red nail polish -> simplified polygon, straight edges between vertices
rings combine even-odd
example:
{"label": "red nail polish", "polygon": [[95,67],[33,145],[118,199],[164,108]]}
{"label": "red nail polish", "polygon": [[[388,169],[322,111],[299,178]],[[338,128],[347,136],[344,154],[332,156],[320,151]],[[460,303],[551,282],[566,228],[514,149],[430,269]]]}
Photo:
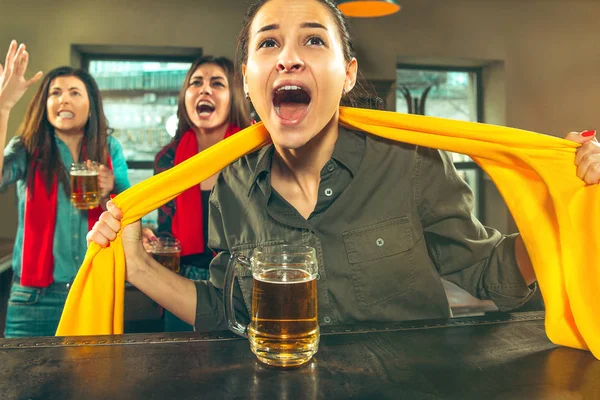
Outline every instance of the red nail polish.
{"label": "red nail polish", "polygon": [[581,134],[584,137],[590,137],[595,135],[596,134],[596,130],[588,130],[581,132]]}

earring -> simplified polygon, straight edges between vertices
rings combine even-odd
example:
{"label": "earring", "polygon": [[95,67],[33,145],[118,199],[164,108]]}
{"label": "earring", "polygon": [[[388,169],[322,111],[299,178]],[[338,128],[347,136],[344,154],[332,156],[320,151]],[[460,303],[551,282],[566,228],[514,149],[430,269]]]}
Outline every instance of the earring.
{"label": "earring", "polygon": [[249,101],[250,101],[250,97],[248,92],[245,93],[245,98]]}
{"label": "earring", "polygon": [[345,88],[344,87],[342,94],[342,96],[343,98],[346,94],[347,93]]}

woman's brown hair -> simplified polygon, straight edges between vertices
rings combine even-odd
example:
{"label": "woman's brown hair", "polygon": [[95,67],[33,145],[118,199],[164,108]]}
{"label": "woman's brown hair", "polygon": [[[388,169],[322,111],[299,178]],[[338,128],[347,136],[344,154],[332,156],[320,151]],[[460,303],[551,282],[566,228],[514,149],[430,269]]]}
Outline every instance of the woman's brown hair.
{"label": "woman's brown hair", "polygon": [[[85,159],[95,160],[106,166],[108,156],[107,141],[108,129],[106,117],[104,113],[100,92],[94,78],[86,71],[64,66],[53,69],[46,74],[28,106],[25,116],[18,133],[27,153],[29,164],[27,180],[31,192],[33,188],[33,179],[36,169],[40,169],[46,185],[49,191],[55,181],[55,177],[62,182],[65,192],[69,192],[68,172],[63,166],[55,138],[55,130],[48,120],[47,109],[47,103],[50,85],[56,77],[72,76],[81,80],[86,87],[90,108],[90,113],[84,129],[84,136],[81,146],[86,145]],[[83,161],[84,155],[80,148],[78,161]]]}
{"label": "woman's brown hair", "polygon": [[234,71],[234,65],[232,61],[225,57],[203,56],[194,61],[188,71],[179,93],[177,113],[178,121],[178,126],[173,140],[176,141],[180,139],[183,134],[194,126],[188,115],[185,104],[185,94],[190,82],[191,77],[198,67],[205,64],[213,64],[222,68],[226,75],[228,80],[230,95],[229,123],[243,129],[250,125],[250,110],[249,105],[244,95],[240,77]]}

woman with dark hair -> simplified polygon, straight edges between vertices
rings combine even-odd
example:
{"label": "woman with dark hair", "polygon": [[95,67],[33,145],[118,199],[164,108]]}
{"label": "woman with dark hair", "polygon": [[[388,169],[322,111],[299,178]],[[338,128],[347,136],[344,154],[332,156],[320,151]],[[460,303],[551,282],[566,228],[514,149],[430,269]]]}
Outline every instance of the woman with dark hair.
{"label": "woman with dark hair", "polygon": [[80,211],[73,206],[70,199],[69,169],[72,163],[91,160],[100,164],[98,171],[98,190],[101,208],[105,209],[109,197],[128,188],[127,166],[119,142],[107,134],[107,121],[103,111],[102,102],[96,82],[86,71],[65,67],[59,67],[49,72],[42,80],[29,105],[18,135],[9,141],[5,148],[8,118],[11,110],[28,88],[42,78],[41,71],[28,81],[24,77],[28,62],[28,54],[23,43],[19,47],[14,40],[9,47],[4,68],[0,73],[0,147],[5,149],[0,155],[0,191],[16,183],[18,203],[18,225],[12,261],[13,279],[7,310],[5,337],[49,336],[55,333],[70,286],[84,258],[87,246],[85,239],[86,234],[100,216],[100,207],[87,211]]}
{"label": "woman with dark hair", "polygon": [[[235,77],[233,62],[224,57],[203,56],[194,62],[187,73],[179,94],[177,115],[178,119],[178,127],[173,141],[162,149],[156,156],[154,170],[156,174],[171,168],[244,128],[250,124],[250,112],[248,103],[244,96],[239,79]],[[158,226],[158,235],[175,236],[181,243],[181,275],[193,280],[205,280],[209,278],[208,269],[214,254],[207,245],[208,233],[208,199],[217,176],[217,174],[202,182],[200,186],[189,189],[159,209]],[[192,331],[194,327],[185,323],[166,310],[164,319],[166,331]]]}
{"label": "woman with dark hair", "polygon": [[[459,285],[478,298],[491,299],[503,311],[521,306],[533,295],[536,275],[520,234],[504,235],[483,225],[472,216],[473,196],[467,184],[458,176],[449,155],[436,149],[395,142],[349,128],[340,123],[340,103],[351,104],[359,68],[343,16],[331,0],[258,0],[249,8],[239,42],[239,60],[246,90],[273,143],[236,161],[220,173],[210,199],[209,245],[217,254],[210,266],[210,281],[189,281],[161,269],[143,250],[139,223],[127,225],[121,235],[127,266],[127,280],[198,330],[215,330],[228,328],[223,310],[222,295],[225,271],[231,253],[249,255],[254,247],[280,243],[308,245],[316,249],[319,268],[317,279],[319,324],[328,325],[357,323],[363,321],[396,321],[426,318],[448,318],[451,313],[440,277]],[[574,161],[578,165],[577,176],[591,184],[600,181],[600,148],[592,142],[596,132],[589,131],[569,137],[582,144]],[[88,239],[104,246],[115,238],[121,226],[122,212],[110,201],[105,216],[88,235]],[[238,276],[234,293],[239,320],[248,321],[251,307],[251,276]]]}

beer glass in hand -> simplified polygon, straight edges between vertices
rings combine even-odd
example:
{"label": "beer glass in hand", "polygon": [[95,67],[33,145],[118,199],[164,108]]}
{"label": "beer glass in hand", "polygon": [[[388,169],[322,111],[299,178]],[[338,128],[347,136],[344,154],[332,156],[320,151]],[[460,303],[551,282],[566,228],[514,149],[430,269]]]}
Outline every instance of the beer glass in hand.
{"label": "beer glass in hand", "polygon": [[89,210],[98,207],[100,202],[98,183],[98,172],[99,164],[92,161],[87,162],[73,163],[71,166],[70,174],[71,200],[75,208],[82,210]]}
{"label": "beer glass in hand", "polygon": [[151,242],[153,258],[167,268],[176,273],[180,273],[180,260],[181,246],[178,239],[166,236],[161,236]]}
{"label": "beer glass in hand", "polygon": [[[225,313],[230,329],[237,334],[248,338],[251,349],[258,359],[268,365],[283,367],[299,366],[309,361],[318,349],[320,331],[318,323],[316,278],[318,271],[315,249],[307,246],[277,245],[255,248],[250,262],[242,255],[232,255],[228,265],[225,277],[224,292]],[[238,263],[251,270],[253,278],[251,321],[249,326],[242,325],[236,320],[232,298],[235,273]]]}

